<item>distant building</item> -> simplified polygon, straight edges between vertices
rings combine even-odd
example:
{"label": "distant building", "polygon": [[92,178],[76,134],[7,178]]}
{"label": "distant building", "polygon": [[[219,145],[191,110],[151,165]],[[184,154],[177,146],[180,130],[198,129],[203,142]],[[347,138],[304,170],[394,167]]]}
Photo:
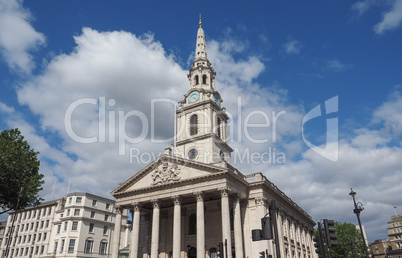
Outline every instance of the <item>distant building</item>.
{"label": "distant building", "polygon": [[[2,253],[2,257],[6,257],[6,250],[8,245],[8,257],[97,257],[110,254],[110,241],[114,230],[115,212],[114,206],[116,201],[87,193],[72,193],[58,200],[46,202],[36,206],[27,208],[17,212],[11,212],[8,219],[4,240],[1,246]],[[129,229],[127,222],[127,215],[122,214],[121,243],[120,249],[126,247],[128,243]]]}
{"label": "distant building", "polygon": [[402,214],[394,216],[391,217],[391,221],[388,222],[388,227],[387,229],[389,237],[389,240],[391,244],[392,249],[388,253],[388,257],[402,257]]}
{"label": "distant building", "polygon": [[381,240],[376,240],[368,245],[371,251],[372,255],[372,257],[379,258],[385,258],[388,250],[389,251],[390,251],[389,247],[391,246],[389,239],[379,239]]}
{"label": "distant building", "polygon": [[5,233],[6,226],[7,222],[7,220],[3,221],[0,221],[0,248],[2,244],[2,243]]}

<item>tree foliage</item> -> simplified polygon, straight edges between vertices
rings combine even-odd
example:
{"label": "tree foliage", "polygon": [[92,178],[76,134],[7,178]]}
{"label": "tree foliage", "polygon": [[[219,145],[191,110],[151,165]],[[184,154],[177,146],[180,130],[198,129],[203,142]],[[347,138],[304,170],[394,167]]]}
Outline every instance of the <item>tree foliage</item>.
{"label": "tree foliage", "polygon": [[[345,223],[335,222],[335,226],[338,245],[330,248],[331,252],[331,258],[339,257],[346,258],[344,257],[353,258],[362,257],[366,257],[363,244],[362,237],[360,231],[356,227],[356,226],[350,223]],[[328,257],[327,252],[326,252],[324,257]],[[316,236],[318,236],[318,232],[316,229]],[[319,257],[323,257],[321,254]]]}
{"label": "tree foliage", "polygon": [[9,130],[6,130],[0,133],[0,210],[3,210],[0,214],[11,210],[15,210],[29,206],[32,206],[40,203],[41,199],[38,194],[43,188],[41,187],[44,182],[43,175],[39,173],[40,162],[38,159],[39,152],[36,152],[31,148],[18,129],[13,129]]}

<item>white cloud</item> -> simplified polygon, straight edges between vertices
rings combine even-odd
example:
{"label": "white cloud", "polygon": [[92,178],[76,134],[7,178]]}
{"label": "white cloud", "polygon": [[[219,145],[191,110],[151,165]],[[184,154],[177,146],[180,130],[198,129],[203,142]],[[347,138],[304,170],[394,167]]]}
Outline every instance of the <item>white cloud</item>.
{"label": "white cloud", "polygon": [[24,9],[21,2],[16,0],[0,0],[0,48],[1,54],[9,66],[13,69],[26,73],[30,73],[35,66],[29,51],[45,44],[45,36],[34,29],[29,22],[33,19],[28,10]]}
{"label": "white cloud", "polygon": [[331,59],[326,62],[326,67],[327,69],[332,71],[337,72],[349,69],[353,67],[353,66],[349,64],[345,64],[340,61],[337,59]]}
{"label": "white cloud", "polygon": [[375,25],[373,29],[376,34],[382,34],[388,31],[397,29],[401,25],[402,21],[402,0],[391,0],[387,1],[377,0],[366,0],[360,1],[352,5],[351,9],[357,12],[357,18],[359,18],[369,10],[370,8],[375,7],[389,6],[389,9],[382,14],[382,20]]}
{"label": "white cloud", "polygon": [[401,27],[400,26],[402,22],[402,0],[394,0],[394,1],[390,10],[383,14],[383,18],[379,23],[374,26],[374,32],[378,34],[382,34],[387,31],[397,29],[395,28]]}
{"label": "white cloud", "polygon": [[351,9],[358,12],[358,17],[362,16],[365,12],[366,12],[373,6],[374,2],[373,0],[364,0],[366,1],[361,1],[357,2],[352,5]]}
{"label": "white cloud", "polygon": [[295,40],[289,40],[289,41],[283,44],[282,46],[282,50],[288,55],[296,55],[300,54],[301,50],[301,49],[303,46],[299,41]]}

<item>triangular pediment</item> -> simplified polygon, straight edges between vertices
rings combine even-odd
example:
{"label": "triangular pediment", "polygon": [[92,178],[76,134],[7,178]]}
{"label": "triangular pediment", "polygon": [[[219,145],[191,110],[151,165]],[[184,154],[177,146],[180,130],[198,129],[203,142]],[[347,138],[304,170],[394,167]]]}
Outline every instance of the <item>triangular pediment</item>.
{"label": "triangular pediment", "polygon": [[114,195],[126,192],[130,192],[145,189],[171,184],[207,177],[219,173],[226,172],[228,168],[188,160],[176,157],[165,155],[161,155],[160,157],[148,165],[114,190],[111,194]]}

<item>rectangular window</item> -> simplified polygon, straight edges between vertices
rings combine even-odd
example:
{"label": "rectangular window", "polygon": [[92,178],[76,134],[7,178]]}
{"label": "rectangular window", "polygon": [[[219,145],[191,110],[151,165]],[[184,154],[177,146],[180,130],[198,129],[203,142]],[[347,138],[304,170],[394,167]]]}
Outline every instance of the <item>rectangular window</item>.
{"label": "rectangular window", "polygon": [[56,240],[54,243],[54,248],[53,253],[56,253],[57,251],[58,243]]}
{"label": "rectangular window", "polygon": [[47,236],[47,235],[46,231],[44,234],[43,232],[43,241],[45,241]]}
{"label": "rectangular window", "polygon": [[28,254],[29,248],[27,246],[25,249],[25,256],[29,255]]}
{"label": "rectangular window", "polygon": [[25,231],[28,231],[29,229],[29,223],[27,223],[25,229]]}
{"label": "rectangular window", "polygon": [[108,203],[106,203],[106,210],[109,210],[110,208],[110,204]]}
{"label": "rectangular window", "polygon": [[97,203],[97,200],[93,200],[92,202],[92,206],[95,207],[96,207]]}
{"label": "rectangular window", "polygon": [[105,216],[104,220],[107,221],[108,221],[108,217],[109,217],[106,213]]}
{"label": "rectangular window", "polygon": [[61,230],[61,225],[58,225],[57,228],[57,233],[59,234]]}
{"label": "rectangular window", "polygon": [[104,226],[103,231],[103,235],[107,235],[108,230],[108,226]]}
{"label": "rectangular window", "polygon": [[62,253],[64,251],[65,239],[62,239],[61,242],[60,252]]}
{"label": "rectangular window", "polygon": [[76,231],[78,227],[78,222],[77,221],[73,221],[72,226],[72,231]]}
{"label": "rectangular window", "polygon": [[68,226],[68,222],[64,222],[64,231],[66,231]]}
{"label": "rectangular window", "polygon": [[20,256],[24,255],[23,254],[23,252],[24,248],[21,248],[20,251]]}
{"label": "rectangular window", "polygon": [[31,240],[31,235],[28,236],[28,242],[27,240],[28,244]]}
{"label": "rectangular window", "polygon": [[44,221],[41,221],[40,224],[40,228],[42,229],[44,225]]}
{"label": "rectangular window", "polygon": [[36,246],[35,251],[35,255],[37,255],[39,251],[39,246]]}
{"label": "rectangular window", "polygon": [[67,213],[66,216],[70,216],[70,209],[67,209]]}
{"label": "rectangular window", "polygon": [[80,214],[80,209],[75,209],[74,212],[74,216],[79,216]]}
{"label": "rectangular window", "polygon": [[39,242],[41,239],[41,233],[39,233],[38,236],[37,242]]}
{"label": "rectangular window", "polygon": [[35,230],[38,230],[39,226],[39,222],[36,222]]}
{"label": "rectangular window", "polygon": [[75,239],[70,239],[68,251],[69,253],[73,253],[74,251],[75,243]]}
{"label": "rectangular window", "polygon": [[44,250],[44,246],[41,246],[40,254],[43,254]]}
{"label": "rectangular window", "polygon": [[34,234],[32,240],[33,245],[36,239],[36,234]]}
{"label": "rectangular window", "polygon": [[38,214],[37,218],[39,219],[41,214],[41,209],[38,210]]}
{"label": "rectangular window", "polygon": [[84,249],[84,253],[92,253],[93,247],[93,242],[94,244],[93,240],[86,240]]}
{"label": "rectangular window", "polygon": [[93,233],[94,231],[94,223],[90,223],[89,228],[89,233]]}
{"label": "rectangular window", "polygon": [[49,220],[46,220],[45,228],[48,228],[49,226]]}
{"label": "rectangular window", "polygon": [[26,235],[24,235],[23,239],[23,243],[27,242],[26,241]]}
{"label": "rectangular window", "polygon": [[24,229],[24,224],[22,224],[21,227],[21,233]]}
{"label": "rectangular window", "polygon": [[52,207],[49,207],[48,211],[48,215],[50,215],[52,210]]}
{"label": "rectangular window", "polygon": [[25,220],[27,216],[27,212],[24,212],[24,218],[23,219]]}
{"label": "rectangular window", "polygon": [[21,242],[22,237],[20,235],[18,239],[18,244],[22,243]]}
{"label": "rectangular window", "polygon": [[107,242],[101,242],[100,245],[100,249],[99,251],[101,255],[106,255],[107,246]]}
{"label": "rectangular window", "polygon": [[94,218],[95,216],[95,211],[91,211],[91,218]]}
{"label": "rectangular window", "polygon": [[82,197],[77,197],[76,200],[77,205],[78,204],[82,202]]}
{"label": "rectangular window", "polygon": [[31,223],[30,231],[31,230],[33,230],[34,224],[35,223]]}
{"label": "rectangular window", "polygon": [[73,203],[72,202],[72,197],[70,197],[69,200],[69,204]]}
{"label": "rectangular window", "polygon": [[30,219],[31,215],[31,211],[29,211],[28,215],[28,219]]}

